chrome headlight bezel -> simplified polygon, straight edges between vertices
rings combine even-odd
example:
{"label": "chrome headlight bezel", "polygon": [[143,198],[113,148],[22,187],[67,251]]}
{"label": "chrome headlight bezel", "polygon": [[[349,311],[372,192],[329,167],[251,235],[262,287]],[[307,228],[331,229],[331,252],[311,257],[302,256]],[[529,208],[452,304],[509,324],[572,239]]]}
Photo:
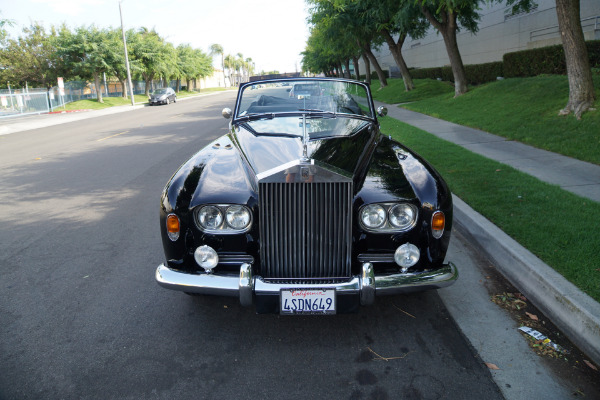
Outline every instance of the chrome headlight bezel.
{"label": "chrome headlight bezel", "polygon": [[[362,206],[359,210],[358,214],[358,218],[361,228],[369,232],[383,233],[392,232],[405,232],[410,230],[416,225],[418,218],[418,208],[413,204],[402,202],[395,202],[393,203],[373,203]],[[385,221],[380,225],[376,227],[367,226],[363,221],[364,213],[374,208],[372,207],[380,207],[384,210],[385,216]],[[400,226],[396,225],[391,222],[393,219],[392,214],[393,210],[397,210],[399,207],[412,212],[412,219]]]}
{"label": "chrome headlight bezel", "polygon": [[[236,204],[209,204],[205,205],[201,205],[194,210],[194,218],[197,228],[202,232],[214,234],[237,234],[244,233],[250,230],[252,225],[252,213],[248,206]],[[232,226],[231,213],[240,213],[240,212],[247,216],[245,225],[236,227]],[[203,216],[206,211],[218,212],[220,217],[218,223],[207,225],[205,218]]]}

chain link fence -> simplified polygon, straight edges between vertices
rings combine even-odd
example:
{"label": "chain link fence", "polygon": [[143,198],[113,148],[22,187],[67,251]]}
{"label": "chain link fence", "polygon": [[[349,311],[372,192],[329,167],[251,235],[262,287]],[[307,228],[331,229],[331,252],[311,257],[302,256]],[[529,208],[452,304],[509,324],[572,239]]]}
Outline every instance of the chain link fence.
{"label": "chain link fence", "polygon": [[[47,113],[55,111],[59,111],[68,103],[81,100],[96,98],[96,88],[93,83],[84,81],[70,81],[64,83],[64,88],[62,91],[58,86],[53,87],[48,90],[43,88],[9,89],[0,89],[0,119],[35,114]],[[103,97],[123,97],[123,87],[120,82],[108,81],[110,82],[102,82],[101,87]],[[170,87],[177,90],[177,80],[167,81],[160,80],[151,82],[150,87],[150,92],[159,87]],[[134,94],[144,94],[146,85],[144,81],[132,81]]]}
{"label": "chain link fence", "polygon": [[14,116],[34,114],[47,113],[50,107],[48,99],[48,92],[44,89],[20,89],[16,90],[4,89],[0,91],[0,118],[10,117]]}

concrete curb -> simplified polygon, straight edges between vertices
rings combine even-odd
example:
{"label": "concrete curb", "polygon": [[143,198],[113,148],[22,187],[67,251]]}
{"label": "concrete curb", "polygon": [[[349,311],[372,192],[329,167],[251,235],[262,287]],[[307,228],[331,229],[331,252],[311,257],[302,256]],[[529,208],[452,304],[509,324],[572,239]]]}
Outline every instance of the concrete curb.
{"label": "concrete curb", "polygon": [[600,304],[577,288],[558,273],[469,206],[458,197],[453,196],[454,206],[454,227],[469,240],[476,244],[480,249],[495,265],[498,270],[545,314],[576,345],[591,358],[594,363],[600,366]]}

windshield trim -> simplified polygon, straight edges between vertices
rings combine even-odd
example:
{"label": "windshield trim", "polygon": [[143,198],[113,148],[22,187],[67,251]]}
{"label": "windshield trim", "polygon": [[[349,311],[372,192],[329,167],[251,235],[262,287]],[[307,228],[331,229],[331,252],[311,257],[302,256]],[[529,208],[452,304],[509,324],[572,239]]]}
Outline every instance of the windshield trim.
{"label": "windshield trim", "polygon": [[[239,109],[241,102],[242,95],[248,87],[254,85],[291,82],[316,82],[320,81],[325,82],[338,82],[354,84],[364,87],[367,95],[367,100],[370,110],[370,115],[361,115],[345,113],[334,113],[336,117],[354,118],[371,121],[377,123],[377,119],[374,105],[369,85],[365,82],[361,82],[356,80],[340,78],[310,78],[302,77],[300,78],[283,78],[251,81],[241,84],[239,88],[236,100],[235,108],[233,112],[232,124],[247,121],[250,116],[238,115]],[[274,112],[264,113],[273,117],[284,116],[293,116],[297,115],[301,116],[307,112],[297,111],[287,111],[283,112]],[[332,112],[324,112],[330,114]]]}

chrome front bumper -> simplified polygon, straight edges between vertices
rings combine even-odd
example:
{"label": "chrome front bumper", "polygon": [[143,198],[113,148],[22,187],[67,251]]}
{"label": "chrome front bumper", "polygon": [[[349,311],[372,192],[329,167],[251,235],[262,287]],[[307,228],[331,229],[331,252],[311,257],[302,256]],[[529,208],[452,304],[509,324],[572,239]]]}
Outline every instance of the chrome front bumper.
{"label": "chrome front bumper", "polygon": [[157,268],[155,276],[157,283],[165,288],[192,293],[239,297],[242,306],[251,306],[253,302],[253,295],[278,295],[282,289],[335,288],[337,293],[360,295],[360,305],[370,305],[374,303],[375,296],[398,294],[447,287],[454,283],[458,277],[458,271],[454,264],[450,263],[446,264],[440,269],[416,273],[401,273],[382,276],[375,276],[372,264],[367,262],[362,264],[362,274],[354,276],[346,282],[330,284],[308,284],[274,283],[266,281],[260,276],[252,277],[252,269],[250,264],[245,263],[240,266],[239,276],[201,273],[195,274],[173,270],[162,264]]}

